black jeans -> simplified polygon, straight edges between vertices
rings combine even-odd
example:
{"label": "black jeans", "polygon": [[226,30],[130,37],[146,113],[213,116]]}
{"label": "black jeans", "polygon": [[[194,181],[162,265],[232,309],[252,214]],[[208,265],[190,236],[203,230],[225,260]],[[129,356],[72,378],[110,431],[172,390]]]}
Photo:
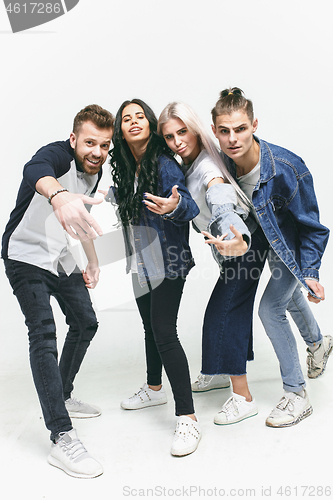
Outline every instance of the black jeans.
{"label": "black jeans", "polygon": [[[73,381],[79,369],[89,345],[97,330],[98,324],[91,302],[90,297],[81,273],[78,268],[69,277],[62,271],[58,276],[36,266],[8,259],[4,261],[7,275],[25,318],[28,329],[29,341],[30,363],[34,381],[42,409],[46,426],[51,432],[51,439],[54,440],[59,433],[71,430],[72,426],[64,401],[69,398],[73,388]],[[50,303],[50,296],[55,297],[59,304],[69,327],[58,366],[58,357],[56,335],[56,328]]]}
{"label": "black jeans", "polygon": [[137,305],[142,319],[145,333],[145,342],[147,369],[147,384],[152,385],[161,385],[162,369],[163,365],[170,383],[175,401],[176,415],[194,414],[189,369],[187,359],[177,334],[177,317],[185,279],[181,277],[174,279],[165,278],[155,289],[150,284],[143,288],[139,285],[137,274],[132,274],[133,287]]}

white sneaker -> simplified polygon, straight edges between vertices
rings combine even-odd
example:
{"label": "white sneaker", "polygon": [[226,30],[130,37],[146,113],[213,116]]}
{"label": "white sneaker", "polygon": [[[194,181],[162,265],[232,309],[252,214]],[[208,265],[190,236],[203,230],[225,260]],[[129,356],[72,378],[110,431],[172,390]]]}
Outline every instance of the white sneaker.
{"label": "white sneaker", "polygon": [[232,396],[226,401],[222,407],[221,411],[214,417],[214,423],[218,425],[226,425],[236,423],[253,416],[257,415],[258,411],[255,400],[253,398],[251,402],[246,401],[246,398],[238,394],[232,393]]}
{"label": "white sneaker", "polygon": [[163,385],[159,391],[155,391],[149,388],[146,382],[141,389],[135,394],[131,397],[122,401],[120,406],[124,409],[131,410],[139,409],[152,406],[161,405],[167,403],[167,398],[163,387]]}
{"label": "white sneaker", "polygon": [[205,375],[200,373],[197,378],[197,379],[191,386],[193,392],[202,392],[209,391],[213,389],[228,388],[230,385],[230,380],[228,375],[221,374],[215,375]]}
{"label": "white sneaker", "polygon": [[311,415],[313,411],[313,409],[309,402],[309,400],[306,392],[304,389],[303,396],[297,393],[289,392],[285,391],[284,395],[280,401],[270,414],[266,420],[266,426],[280,428],[295,425],[305,418]]}
{"label": "white sneaker", "polygon": [[307,348],[307,363],[308,369],[307,373],[308,377],[313,379],[319,377],[324,371],[329,357],[332,352],[333,348],[333,340],[332,336],[324,336],[321,344],[314,352]]}
{"label": "white sneaker", "polygon": [[65,401],[65,405],[69,415],[72,418],[90,418],[97,417],[101,415],[101,410],[97,407],[84,403],[79,400],[75,398],[70,398]]}
{"label": "white sneaker", "polygon": [[52,443],[51,448],[51,452],[48,458],[48,462],[52,465],[62,470],[69,475],[78,478],[93,478],[103,474],[103,468],[87,451],[80,440],[78,438],[75,429],[70,430],[72,431],[64,432],[59,433],[59,439],[56,444]]}
{"label": "white sneaker", "polygon": [[194,452],[198,446],[199,442],[201,438],[201,430],[198,421],[195,421],[189,417],[185,416],[179,416],[177,420],[177,424],[171,449],[171,454],[174,456],[184,456]]}

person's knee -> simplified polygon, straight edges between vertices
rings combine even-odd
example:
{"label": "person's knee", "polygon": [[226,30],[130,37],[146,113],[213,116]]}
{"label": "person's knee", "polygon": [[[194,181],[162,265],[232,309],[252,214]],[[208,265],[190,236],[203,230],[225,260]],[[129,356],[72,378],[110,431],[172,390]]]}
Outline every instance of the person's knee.
{"label": "person's knee", "polygon": [[37,353],[50,354],[57,358],[58,355],[57,350],[57,340],[55,328],[54,330],[47,332],[46,331],[38,333],[34,332],[35,333],[29,333],[29,350],[31,358]]}
{"label": "person's knee", "polygon": [[152,329],[154,337],[156,342],[162,341],[170,336],[170,326],[160,321],[154,321],[153,319],[152,324]]}
{"label": "person's knee", "polygon": [[52,338],[56,339],[56,327],[53,316],[45,317],[45,314],[43,319],[41,318],[32,320],[31,317],[26,317],[26,324],[28,327],[28,333],[29,339],[32,338],[48,339]]}
{"label": "person's knee", "polygon": [[265,295],[265,293],[261,299],[258,310],[258,314],[261,321],[264,326],[271,316],[271,309],[270,304]]}
{"label": "person's knee", "polygon": [[277,324],[283,316],[282,312],[279,307],[272,303],[268,296],[264,293],[259,305],[258,311],[258,315],[268,335],[269,335],[270,328],[272,324]]}
{"label": "person's knee", "polygon": [[259,317],[265,329],[267,335],[271,338],[275,335],[279,326],[277,325],[281,325],[288,321],[286,314],[286,308],[284,304],[277,303],[277,301],[272,301],[269,296],[264,293],[259,305],[258,312]]}
{"label": "person's knee", "polygon": [[167,325],[159,324],[154,327],[153,333],[154,331],[154,337],[157,348],[159,352],[167,351],[171,349],[178,348],[180,342],[177,333],[176,328],[171,328]]}
{"label": "person's knee", "polygon": [[99,324],[98,324],[97,320],[96,322],[92,324],[86,328],[83,336],[83,340],[91,341],[94,337],[98,329]]}

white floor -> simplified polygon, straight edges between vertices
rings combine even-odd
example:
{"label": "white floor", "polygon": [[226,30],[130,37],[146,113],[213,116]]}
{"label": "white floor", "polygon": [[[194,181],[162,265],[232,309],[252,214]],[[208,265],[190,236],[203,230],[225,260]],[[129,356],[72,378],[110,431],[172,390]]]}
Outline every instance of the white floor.
{"label": "white floor", "polygon": [[[93,480],[80,480],[72,478],[47,464],[46,459],[49,450],[48,435],[43,423],[28,371],[23,369],[7,374],[6,381],[1,381],[2,410],[0,415],[1,433],[1,484],[8,500],[19,498],[18,494],[24,492],[24,498],[30,500],[68,498],[71,491],[81,499],[100,498],[120,498],[140,495],[140,489],[152,497],[148,489],[155,489],[156,496],[166,488],[171,496],[176,496],[180,487],[192,492],[192,498],[200,498],[199,487],[203,496],[211,496],[214,489],[228,492],[232,489],[245,490],[239,496],[261,496],[261,489],[272,487],[272,499],[280,486],[296,488],[303,492],[302,486],[332,486],[331,463],[326,450],[330,445],[332,400],[329,384],[332,379],[332,366],[328,366],[327,373],[320,379],[308,383],[308,390],[314,409],[314,414],[293,428],[271,429],[264,425],[265,418],[281,394],[279,379],[266,377],[267,365],[263,359],[250,373],[251,388],[259,404],[259,415],[235,425],[226,427],[217,426],[212,423],[212,417],[229,394],[229,389],[194,395],[197,414],[201,421],[203,437],[197,451],[186,458],[173,458],[169,453],[175,422],[172,399],[168,385],[169,404],[163,406],[137,411],[124,411],[119,408],[119,401],[135,388],[143,372],[139,367],[128,366],[114,376],[112,367],[103,364],[97,368],[89,365],[82,373],[77,386],[77,394],[104,408],[100,418],[74,421],[81,439],[89,450],[104,466],[104,475]],[[246,495],[245,489],[253,490]]]}
{"label": "white floor", "polygon": [[[100,328],[89,350],[76,382],[74,396],[101,407],[103,412],[99,418],[73,421],[79,436],[89,451],[104,465],[104,475],[92,480],[76,480],[48,464],[46,460],[50,446],[31,376],[27,352],[28,344],[24,321],[5,277],[1,274],[2,334],[2,348],[0,354],[0,394],[1,490],[6,492],[5,499],[50,500],[62,498],[99,499],[119,499],[128,497],[159,498],[179,497],[194,498],[233,496],[237,498],[269,497],[274,498],[320,497],[322,487],[333,487],[330,453],[331,443],[333,359],[329,361],[325,374],[316,380],[307,380],[307,389],[314,409],[313,414],[295,427],[283,429],[272,429],[265,426],[265,419],[282,395],[281,381],[276,357],[257,317],[254,321],[255,361],[248,364],[248,374],[251,391],[258,403],[259,414],[243,422],[225,427],[213,425],[213,417],[230,394],[230,389],[218,390],[194,395],[196,413],[201,423],[203,434],[198,450],[190,456],[176,459],[170,455],[170,447],[175,426],[174,405],[169,384],[165,376],[164,381],[168,397],[168,405],[136,411],[123,411],[119,405],[120,401],[136,392],[145,380],[145,368],[141,323],[134,303],[130,302],[114,309],[98,311]],[[215,277],[199,282],[194,272],[186,285],[179,316],[179,333],[188,358],[193,379],[200,371],[202,315]],[[315,310],[324,334],[331,333],[329,303],[323,303]],[[56,305],[59,347],[65,335],[66,327]],[[299,334],[295,331],[304,372],[306,358],[305,347]],[[323,497],[328,496],[329,490],[324,490]]]}

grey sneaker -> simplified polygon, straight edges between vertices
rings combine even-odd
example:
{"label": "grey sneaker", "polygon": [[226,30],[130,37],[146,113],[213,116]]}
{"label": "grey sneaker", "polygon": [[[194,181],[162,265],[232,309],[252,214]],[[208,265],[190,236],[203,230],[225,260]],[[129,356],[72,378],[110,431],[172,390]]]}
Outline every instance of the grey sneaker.
{"label": "grey sneaker", "polygon": [[323,374],[327,364],[328,358],[332,352],[333,346],[333,340],[332,336],[324,336],[321,345],[313,352],[307,347],[307,363],[308,369],[307,373],[308,377],[313,379],[318,377]]}
{"label": "grey sneaker", "polygon": [[195,382],[191,384],[192,392],[202,392],[209,391],[215,389],[227,388],[230,387],[230,380],[228,375],[221,374],[215,375],[205,375],[200,373],[197,378]]}
{"label": "grey sneaker", "polygon": [[48,458],[48,462],[52,465],[62,470],[67,474],[73,477],[80,478],[93,478],[103,474],[103,468],[87,451],[80,440],[78,438],[75,429],[72,429],[71,431],[59,433],[59,438],[56,444],[52,443],[51,448],[51,452]]}
{"label": "grey sneaker", "polygon": [[99,408],[80,401],[75,398],[70,398],[65,401],[65,405],[69,415],[72,418],[90,418],[97,417],[101,415],[101,411]]}
{"label": "grey sneaker", "polygon": [[272,411],[266,420],[266,426],[280,428],[295,425],[305,418],[311,415],[313,411],[313,409],[309,402],[309,400],[305,389],[302,397],[300,394],[285,391],[285,393],[278,404]]}
{"label": "grey sneaker", "polygon": [[121,408],[128,410],[132,410],[139,409],[152,406],[161,405],[167,403],[167,398],[163,387],[163,385],[159,391],[155,391],[149,388],[146,382],[141,389],[130,398],[126,399],[121,402]]}

